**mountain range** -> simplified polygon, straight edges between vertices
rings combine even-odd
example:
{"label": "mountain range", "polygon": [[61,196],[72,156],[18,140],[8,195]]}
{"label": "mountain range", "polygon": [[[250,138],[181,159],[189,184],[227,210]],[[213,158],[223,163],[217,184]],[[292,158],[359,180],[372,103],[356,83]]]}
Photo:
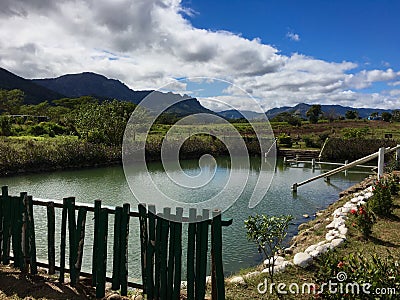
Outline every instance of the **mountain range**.
{"label": "mountain range", "polygon": [[[131,89],[119,80],[111,79],[99,74],[88,72],[76,74],[68,74],[56,78],[38,79],[26,79],[16,75],[0,67],[0,89],[21,89],[25,94],[25,104],[37,104],[47,100],[49,101],[62,98],[74,98],[84,96],[93,96],[101,100],[110,99],[114,99],[130,101],[136,104],[140,103],[146,96],[153,92],[161,106],[168,105],[178,100],[182,101],[170,107],[167,111],[175,114],[179,116],[184,116],[197,113],[206,113],[217,114],[227,119],[237,119],[241,118],[254,119],[260,118],[261,113],[250,111],[245,111],[229,110],[216,113],[202,106],[198,100],[184,95],[175,94],[170,92],[164,93],[158,91],[146,90],[137,91]],[[361,118],[366,118],[374,112],[378,112],[380,114],[385,111],[392,112],[390,110],[367,108],[356,108],[338,105],[320,105],[324,114],[339,117],[343,117],[348,110],[355,110]],[[306,113],[312,105],[301,103],[293,107],[286,106],[272,109],[265,112],[266,116],[270,119],[283,112],[293,113],[302,118],[306,118]]]}

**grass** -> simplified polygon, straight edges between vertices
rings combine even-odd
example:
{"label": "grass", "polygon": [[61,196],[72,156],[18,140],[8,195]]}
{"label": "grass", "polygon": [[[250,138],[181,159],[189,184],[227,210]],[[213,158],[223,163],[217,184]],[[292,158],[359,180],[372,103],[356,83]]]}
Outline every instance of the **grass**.
{"label": "grass", "polygon": [[[376,223],[373,228],[373,232],[371,238],[366,241],[363,239],[361,233],[354,228],[348,226],[349,230],[347,237],[347,241],[336,249],[336,251],[339,257],[345,257],[352,253],[362,253],[366,258],[376,254],[381,258],[385,258],[390,255],[399,261],[400,257],[400,241],[399,237],[400,227],[400,195],[394,196],[394,210],[391,216],[387,218],[378,218]],[[300,243],[299,250],[304,251],[309,245],[314,244],[324,239],[323,235],[327,232],[326,226],[332,219],[332,212],[349,200],[349,196],[342,198],[338,201],[319,213],[318,217],[302,226],[304,228],[299,232],[300,240],[303,239]],[[226,299],[279,299],[274,295],[267,293],[263,295],[259,294],[256,287],[268,277],[266,273],[245,280],[246,285],[233,284],[227,283],[226,288]],[[300,284],[308,282],[312,283],[316,282],[317,266],[315,265],[304,269],[294,266],[289,266],[285,272],[275,275],[275,282],[288,284],[295,283]],[[288,294],[282,299],[314,299],[314,295],[298,294],[294,295]],[[238,275],[243,275],[256,270],[261,271],[261,266],[241,271]],[[321,224],[320,228],[314,229],[316,224]],[[286,260],[291,260],[294,256],[289,256]]]}

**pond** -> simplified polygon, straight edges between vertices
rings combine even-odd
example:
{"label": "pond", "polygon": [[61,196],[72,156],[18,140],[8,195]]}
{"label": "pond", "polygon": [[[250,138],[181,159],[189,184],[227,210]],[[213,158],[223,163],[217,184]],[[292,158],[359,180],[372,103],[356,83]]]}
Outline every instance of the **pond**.
{"label": "pond", "polygon": [[[278,159],[272,183],[268,192],[260,203],[253,209],[248,208],[248,199],[251,192],[251,184],[247,186],[240,197],[228,210],[223,213],[223,219],[233,219],[233,225],[223,228],[223,250],[224,270],[227,275],[240,270],[260,263],[262,259],[255,245],[247,241],[244,220],[249,216],[257,213],[270,215],[291,214],[295,217],[288,236],[293,236],[296,232],[298,225],[306,220],[303,215],[307,214],[312,217],[315,212],[326,207],[337,199],[339,192],[364,179],[369,174],[360,170],[353,170],[346,173],[340,173],[332,177],[329,184],[320,179],[299,188],[297,195],[293,195],[290,188],[294,182],[299,182],[332,169],[332,167],[312,169],[309,164],[292,167],[284,165],[281,159]],[[112,166],[99,168],[61,171],[37,174],[31,174],[0,178],[0,186],[8,185],[10,195],[16,195],[23,191],[27,192],[36,199],[53,199],[60,200],[64,197],[76,196],[76,202],[93,204],[95,199],[101,199],[104,206],[120,206],[124,203],[130,203],[132,211],[137,208],[137,203],[126,182],[122,166]],[[130,229],[129,260],[129,277],[136,282],[140,282],[140,251],[138,223],[135,218],[131,218]],[[47,241],[46,212],[45,208],[34,206],[37,251],[38,261],[47,261]],[[214,177],[209,186],[209,190],[201,193],[214,193],[218,188],[218,183],[224,181],[231,171],[233,176],[244,169],[230,169],[229,158],[218,158],[215,172],[210,168],[209,172],[214,172]],[[84,254],[83,269],[90,272],[92,249],[91,234],[93,230],[92,213],[88,213],[87,226]],[[148,166],[154,180],[165,186],[173,197],[175,191],[172,184],[169,189],[170,184],[161,163],[153,162]],[[182,167],[185,172],[192,173],[199,169],[198,160],[189,160],[181,162]],[[257,180],[259,159],[251,158],[249,182]],[[59,253],[61,210],[56,208],[56,233],[56,253]],[[107,270],[112,271],[112,230],[113,226],[109,226],[109,241]],[[179,192],[175,197],[197,197],[195,192],[183,194]],[[142,180],[139,172],[133,175],[138,180]],[[57,254],[55,262],[59,263]],[[109,222],[114,222],[111,216]]]}

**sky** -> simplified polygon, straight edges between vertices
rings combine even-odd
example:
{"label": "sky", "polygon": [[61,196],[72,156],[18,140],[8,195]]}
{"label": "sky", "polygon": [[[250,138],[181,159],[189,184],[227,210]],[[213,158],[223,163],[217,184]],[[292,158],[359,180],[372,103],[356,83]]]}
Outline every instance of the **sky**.
{"label": "sky", "polygon": [[245,91],[266,110],[273,107],[292,106],[302,102],[313,104],[338,104],[348,106],[396,109],[400,107],[400,1],[394,0],[304,0],[250,0],[246,1],[232,0],[57,0],[2,0],[0,8],[0,66],[25,78],[42,78],[55,77],[70,73],[95,72],[123,82],[135,90],[158,89],[169,83],[177,91],[195,96],[211,109],[218,110],[222,109],[217,102],[205,101],[212,90],[213,96],[244,110],[253,110],[254,101],[246,101],[239,89],[219,83],[213,88],[192,90],[192,85],[178,80],[183,78],[206,77],[221,79]]}

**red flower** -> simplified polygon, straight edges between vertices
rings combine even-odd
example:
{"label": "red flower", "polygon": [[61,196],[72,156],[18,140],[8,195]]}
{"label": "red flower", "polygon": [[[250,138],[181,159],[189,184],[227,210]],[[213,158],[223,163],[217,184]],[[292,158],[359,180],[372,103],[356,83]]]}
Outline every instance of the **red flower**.
{"label": "red flower", "polygon": [[337,266],[339,268],[343,267],[344,266],[344,262],[340,261]]}
{"label": "red flower", "polygon": [[357,214],[357,210],[353,208],[354,209],[351,209],[350,213],[354,215]]}

